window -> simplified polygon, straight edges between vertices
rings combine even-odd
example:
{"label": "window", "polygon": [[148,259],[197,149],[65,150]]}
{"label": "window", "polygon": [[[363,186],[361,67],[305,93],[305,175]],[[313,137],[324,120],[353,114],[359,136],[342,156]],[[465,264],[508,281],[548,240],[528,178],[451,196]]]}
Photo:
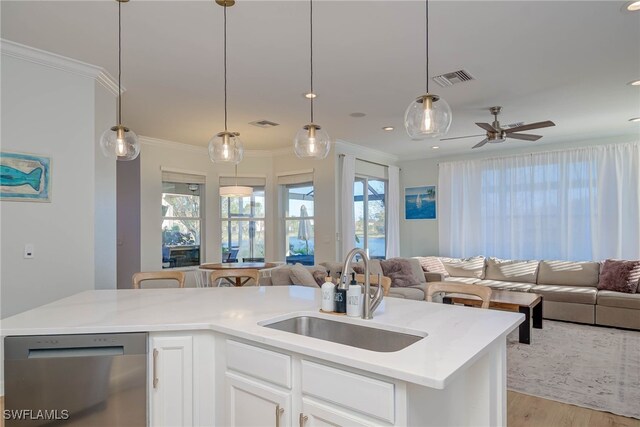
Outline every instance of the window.
{"label": "window", "polygon": [[[254,189],[251,197],[221,197],[222,243],[222,262],[230,262],[247,261],[251,259],[255,261],[264,261],[265,253],[265,191],[264,186],[249,185]],[[238,185],[247,185],[240,182]]]}
{"label": "window", "polygon": [[285,195],[284,200],[285,204],[284,208],[286,249],[286,263],[291,264],[300,263],[304,265],[314,265],[314,189],[312,181],[307,183],[283,185]]}
{"label": "window", "polygon": [[386,207],[385,200],[387,180],[363,177],[356,177],[354,184],[354,204],[355,234],[356,246],[363,249],[368,252],[370,258],[384,259],[386,255]]}
{"label": "window", "polygon": [[204,185],[197,183],[190,183],[163,181],[162,204],[162,268],[181,267],[199,265],[201,258],[202,211],[202,203],[201,196]]}

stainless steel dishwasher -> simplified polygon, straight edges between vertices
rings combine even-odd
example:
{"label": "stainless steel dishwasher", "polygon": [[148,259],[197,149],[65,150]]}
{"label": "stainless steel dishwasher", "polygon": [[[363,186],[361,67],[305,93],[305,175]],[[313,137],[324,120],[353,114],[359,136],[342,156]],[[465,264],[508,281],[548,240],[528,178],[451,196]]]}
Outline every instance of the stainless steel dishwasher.
{"label": "stainless steel dishwasher", "polygon": [[7,427],[56,425],[71,426],[147,426],[147,333],[124,333],[117,334],[63,335],[6,337],[4,341],[5,403],[4,417]]}

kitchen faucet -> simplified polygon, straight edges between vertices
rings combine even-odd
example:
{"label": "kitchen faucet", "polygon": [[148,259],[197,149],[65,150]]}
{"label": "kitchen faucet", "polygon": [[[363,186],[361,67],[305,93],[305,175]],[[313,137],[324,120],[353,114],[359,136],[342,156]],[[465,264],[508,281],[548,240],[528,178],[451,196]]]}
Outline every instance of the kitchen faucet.
{"label": "kitchen faucet", "polygon": [[354,248],[347,254],[342,271],[342,276],[340,286],[341,289],[346,289],[348,281],[348,274],[351,263],[355,255],[359,255],[362,257],[364,264],[364,296],[363,300],[364,310],[362,316],[363,319],[373,319],[373,313],[383,299],[383,287],[379,282],[377,292],[372,296],[370,293],[370,284],[369,259],[365,251],[359,248]]}

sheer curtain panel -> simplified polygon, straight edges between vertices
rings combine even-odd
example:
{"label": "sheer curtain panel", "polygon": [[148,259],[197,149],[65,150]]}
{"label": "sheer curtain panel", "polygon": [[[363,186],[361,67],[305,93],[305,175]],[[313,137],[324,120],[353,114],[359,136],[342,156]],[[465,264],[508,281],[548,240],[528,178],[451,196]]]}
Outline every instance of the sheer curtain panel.
{"label": "sheer curtain panel", "polygon": [[400,217],[399,174],[399,168],[395,166],[388,166],[388,173],[387,207],[387,220],[386,257],[387,259],[400,256],[400,236],[399,225]]}
{"label": "sheer curtain panel", "polygon": [[355,231],[354,208],[354,191],[355,169],[355,157],[352,155],[344,155],[342,162],[342,174],[341,183],[342,187],[341,196],[341,233],[342,259],[346,256],[349,251],[355,247]]}
{"label": "sheer curtain panel", "polygon": [[439,249],[442,256],[465,256],[481,255],[515,259],[601,260],[608,258],[640,259],[640,142],[587,147],[578,149],[538,153],[501,158],[441,163],[439,167]]}

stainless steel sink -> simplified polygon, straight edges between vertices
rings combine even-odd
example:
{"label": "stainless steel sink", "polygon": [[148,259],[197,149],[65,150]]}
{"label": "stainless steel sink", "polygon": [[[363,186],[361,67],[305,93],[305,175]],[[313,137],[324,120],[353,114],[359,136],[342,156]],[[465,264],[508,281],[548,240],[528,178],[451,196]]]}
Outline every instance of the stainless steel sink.
{"label": "stainless steel sink", "polygon": [[265,327],[297,334],[368,350],[380,352],[392,352],[401,350],[424,338],[423,336],[358,325],[309,316],[299,316],[263,325]]}

